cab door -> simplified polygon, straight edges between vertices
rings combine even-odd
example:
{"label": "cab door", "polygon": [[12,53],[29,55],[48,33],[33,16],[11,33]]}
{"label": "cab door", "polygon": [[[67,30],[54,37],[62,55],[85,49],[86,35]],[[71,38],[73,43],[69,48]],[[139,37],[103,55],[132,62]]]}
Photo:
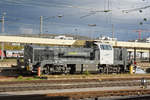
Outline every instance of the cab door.
{"label": "cab door", "polygon": [[111,45],[107,44],[99,44],[100,56],[100,64],[108,64],[109,65],[114,64],[114,58],[113,60],[114,56],[113,49]]}

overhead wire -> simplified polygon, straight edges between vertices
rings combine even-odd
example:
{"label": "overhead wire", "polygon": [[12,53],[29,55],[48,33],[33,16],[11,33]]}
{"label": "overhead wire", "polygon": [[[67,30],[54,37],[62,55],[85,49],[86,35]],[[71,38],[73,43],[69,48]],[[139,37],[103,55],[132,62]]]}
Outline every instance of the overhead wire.
{"label": "overhead wire", "polygon": [[130,9],[126,10],[122,10],[122,12],[127,13],[135,11],[139,11],[145,9],[150,8],[150,5],[149,5],[147,6],[146,6],[138,8]]}
{"label": "overhead wire", "polygon": [[[20,5],[29,6],[27,5],[34,6],[32,5],[37,6],[41,6],[46,7],[44,6],[48,7],[52,6],[56,7],[54,6],[61,7],[75,8],[87,10],[89,13],[86,15],[80,17],[80,18],[84,18],[89,16],[97,14],[99,12],[104,12],[105,14],[107,22],[110,23],[112,22],[112,12],[110,13],[105,12],[104,11],[113,9],[111,7],[111,0],[104,0],[105,4],[104,2],[104,10],[98,10],[90,11],[93,9],[89,8],[76,6],[70,5],[72,4],[63,3],[59,3],[53,4],[55,3],[51,4],[48,4],[40,2],[35,2],[35,1],[30,4],[28,3],[22,4],[22,1],[26,1],[24,0],[19,1],[21,2],[17,2],[17,0],[14,0],[14,3],[18,4],[16,5]],[[143,10],[144,8],[147,9],[147,6],[146,8],[144,7],[145,8],[142,7]]]}

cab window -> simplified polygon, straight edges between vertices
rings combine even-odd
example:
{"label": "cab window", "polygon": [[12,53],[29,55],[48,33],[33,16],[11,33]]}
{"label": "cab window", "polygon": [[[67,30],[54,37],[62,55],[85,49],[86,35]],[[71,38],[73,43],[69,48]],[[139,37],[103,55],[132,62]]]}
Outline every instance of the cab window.
{"label": "cab window", "polygon": [[100,45],[101,50],[112,50],[112,47],[109,45]]}

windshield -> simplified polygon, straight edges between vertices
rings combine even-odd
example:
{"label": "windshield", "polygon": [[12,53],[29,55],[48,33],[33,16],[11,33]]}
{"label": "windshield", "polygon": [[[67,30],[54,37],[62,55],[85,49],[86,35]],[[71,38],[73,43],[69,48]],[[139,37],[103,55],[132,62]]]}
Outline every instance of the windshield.
{"label": "windshield", "polygon": [[112,50],[112,47],[110,45],[106,45],[102,44],[104,45],[100,45],[101,50]]}

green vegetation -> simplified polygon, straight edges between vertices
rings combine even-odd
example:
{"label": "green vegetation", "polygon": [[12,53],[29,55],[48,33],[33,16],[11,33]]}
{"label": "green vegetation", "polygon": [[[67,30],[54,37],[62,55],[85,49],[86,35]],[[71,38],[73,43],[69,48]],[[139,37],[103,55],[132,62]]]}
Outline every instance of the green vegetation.
{"label": "green vegetation", "polygon": [[0,62],[16,62],[16,59],[2,59],[4,60],[0,60]]}
{"label": "green vegetation", "polygon": [[90,75],[90,73],[87,69],[84,73],[84,75],[88,75],[86,76]]}
{"label": "green vegetation", "polygon": [[[146,75],[142,74],[143,75],[139,74],[132,74],[134,75],[128,74],[90,74],[87,72],[86,74],[74,75],[43,75],[39,77],[38,76],[28,77],[19,76],[16,78],[4,80],[7,81],[26,81],[39,80],[52,79],[50,80],[61,79],[67,80],[72,79],[97,79],[101,81],[101,80],[105,79],[109,79],[114,78],[112,79],[125,78],[136,78],[149,77],[150,75],[150,74],[144,74]],[[2,81],[4,81],[3,79]]]}
{"label": "green vegetation", "polygon": [[23,76],[19,76],[18,75],[17,80],[22,80],[23,78]]}
{"label": "green vegetation", "polygon": [[129,78],[140,77],[149,76],[150,74],[144,74],[146,75],[141,74],[143,75],[139,74],[132,74],[134,75],[128,74],[91,74],[85,73],[87,74],[73,75],[44,75],[49,78],[47,79],[86,79],[84,78],[89,79],[96,79],[111,78]]}
{"label": "green vegetation", "polygon": [[25,81],[38,80],[43,80],[41,78],[36,76],[32,77],[27,77],[19,76],[13,81]]}

